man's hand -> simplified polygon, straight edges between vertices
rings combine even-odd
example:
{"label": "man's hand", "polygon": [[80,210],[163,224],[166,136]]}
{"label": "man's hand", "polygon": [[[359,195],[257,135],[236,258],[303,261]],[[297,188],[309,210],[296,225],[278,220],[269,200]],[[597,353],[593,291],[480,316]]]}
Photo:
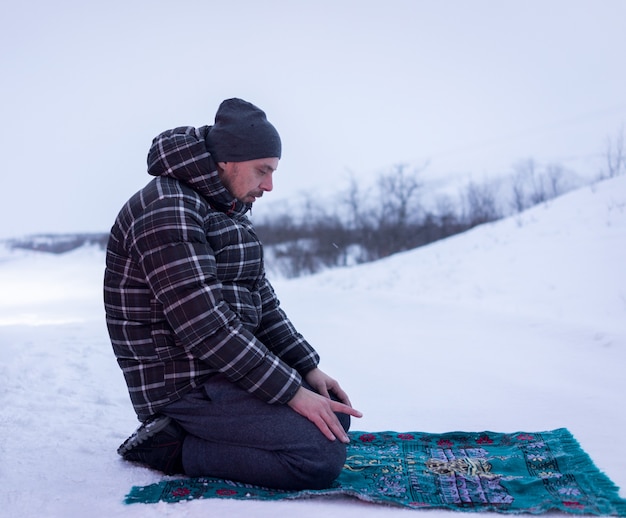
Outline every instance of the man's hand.
{"label": "man's hand", "polygon": [[316,367],[305,375],[305,379],[310,386],[316,391],[324,397],[330,398],[330,392],[341,402],[351,407],[352,406],[347,394],[343,391],[338,382]]}
{"label": "man's hand", "polygon": [[[287,403],[291,408],[314,423],[329,440],[335,440],[336,438],[345,443],[350,441],[334,412],[349,414],[354,417],[362,417],[362,413],[352,408],[347,395],[340,387],[337,382],[318,369],[314,369],[305,376],[306,381],[316,390],[321,393],[318,394],[301,386],[293,398]],[[330,400],[330,391],[342,402]]]}

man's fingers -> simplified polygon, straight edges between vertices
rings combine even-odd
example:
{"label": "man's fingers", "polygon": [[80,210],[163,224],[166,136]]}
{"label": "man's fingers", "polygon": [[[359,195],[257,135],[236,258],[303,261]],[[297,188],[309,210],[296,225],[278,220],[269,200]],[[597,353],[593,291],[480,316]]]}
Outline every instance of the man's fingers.
{"label": "man's fingers", "polygon": [[333,441],[337,439],[344,443],[350,443],[349,438],[335,413],[338,412],[347,413],[347,411],[359,413],[359,412],[346,405],[336,402],[331,402],[331,408],[319,415],[318,418],[314,422],[320,430],[329,440]]}
{"label": "man's fingers", "polygon": [[324,417],[325,421],[325,428],[327,428],[331,435],[326,434],[323,429],[322,432],[331,440],[339,439],[343,443],[349,443],[349,438],[345,431],[341,425],[337,417],[334,412],[331,412]]}
{"label": "man's fingers", "polygon": [[351,407],[351,403],[347,394],[338,384],[335,388],[331,388],[331,390],[338,400],[345,404]]}
{"label": "man's fingers", "polygon": [[330,405],[333,412],[337,412],[347,414],[358,418],[362,417],[363,414],[359,411],[346,404],[336,401],[331,401]]}
{"label": "man's fingers", "polygon": [[288,403],[292,408],[315,424],[325,437],[332,441],[338,439],[342,442],[348,443],[349,439],[347,435],[335,413],[342,413],[357,417],[362,417],[361,412],[344,403],[326,398],[301,386],[294,396]]}

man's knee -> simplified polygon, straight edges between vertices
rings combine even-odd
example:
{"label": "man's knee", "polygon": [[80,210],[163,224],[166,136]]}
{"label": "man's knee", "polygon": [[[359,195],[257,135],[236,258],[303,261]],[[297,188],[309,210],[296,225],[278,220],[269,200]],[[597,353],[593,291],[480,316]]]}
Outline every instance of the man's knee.
{"label": "man's knee", "polygon": [[[347,446],[337,439],[330,441],[321,434],[316,434],[317,440],[308,453],[307,458],[303,463],[301,487],[296,489],[324,489],[330,487],[340,474],[345,464],[347,453]],[[340,423],[346,432],[350,429],[350,416],[342,413],[336,413]]]}
{"label": "man's knee", "polygon": [[340,474],[345,464],[346,458],[346,449],[342,444],[342,448],[338,448],[338,451],[333,454],[328,456],[325,463],[320,468],[314,477],[312,477],[312,489],[322,489],[330,487]]}
{"label": "man's knee", "polygon": [[345,464],[346,458],[346,445],[337,440],[333,441],[323,438],[324,443],[322,443],[316,448],[312,448],[305,459],[301,459],[297,471],[299,474],[291,479],[292,489],[324,489],[330,487],[340,474]]}

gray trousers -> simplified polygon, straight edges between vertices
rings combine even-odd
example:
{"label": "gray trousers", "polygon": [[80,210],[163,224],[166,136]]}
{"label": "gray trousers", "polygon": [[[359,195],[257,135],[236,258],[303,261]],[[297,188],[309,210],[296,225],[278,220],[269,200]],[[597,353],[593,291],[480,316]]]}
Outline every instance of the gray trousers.
{"label": "gray trousers", "polygon": [[[331,441],[324,436],[314,424],[285,405],[270,405],[251,395],[219,374],[165,408],[162,413],[176,420],[188,433],[184,441],[182,459],[185,475],[228,479],[269,488],[294,490],[303,489],[319,489],[329,487],[339,474],[346,460],[346,445],[337,440]],[[351,421],[347,414],[337,414],[344,429],[348,430]]]}

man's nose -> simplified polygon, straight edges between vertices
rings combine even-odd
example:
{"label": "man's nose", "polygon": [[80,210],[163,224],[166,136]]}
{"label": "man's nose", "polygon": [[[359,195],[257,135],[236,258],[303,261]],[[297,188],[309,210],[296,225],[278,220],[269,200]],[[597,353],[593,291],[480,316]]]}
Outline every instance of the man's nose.
{"label": "man's nose", "polygon": [[260,187],[263,191],[269,192],[273,190],[273,182],[272,173],[271,173],[264,175]]}

